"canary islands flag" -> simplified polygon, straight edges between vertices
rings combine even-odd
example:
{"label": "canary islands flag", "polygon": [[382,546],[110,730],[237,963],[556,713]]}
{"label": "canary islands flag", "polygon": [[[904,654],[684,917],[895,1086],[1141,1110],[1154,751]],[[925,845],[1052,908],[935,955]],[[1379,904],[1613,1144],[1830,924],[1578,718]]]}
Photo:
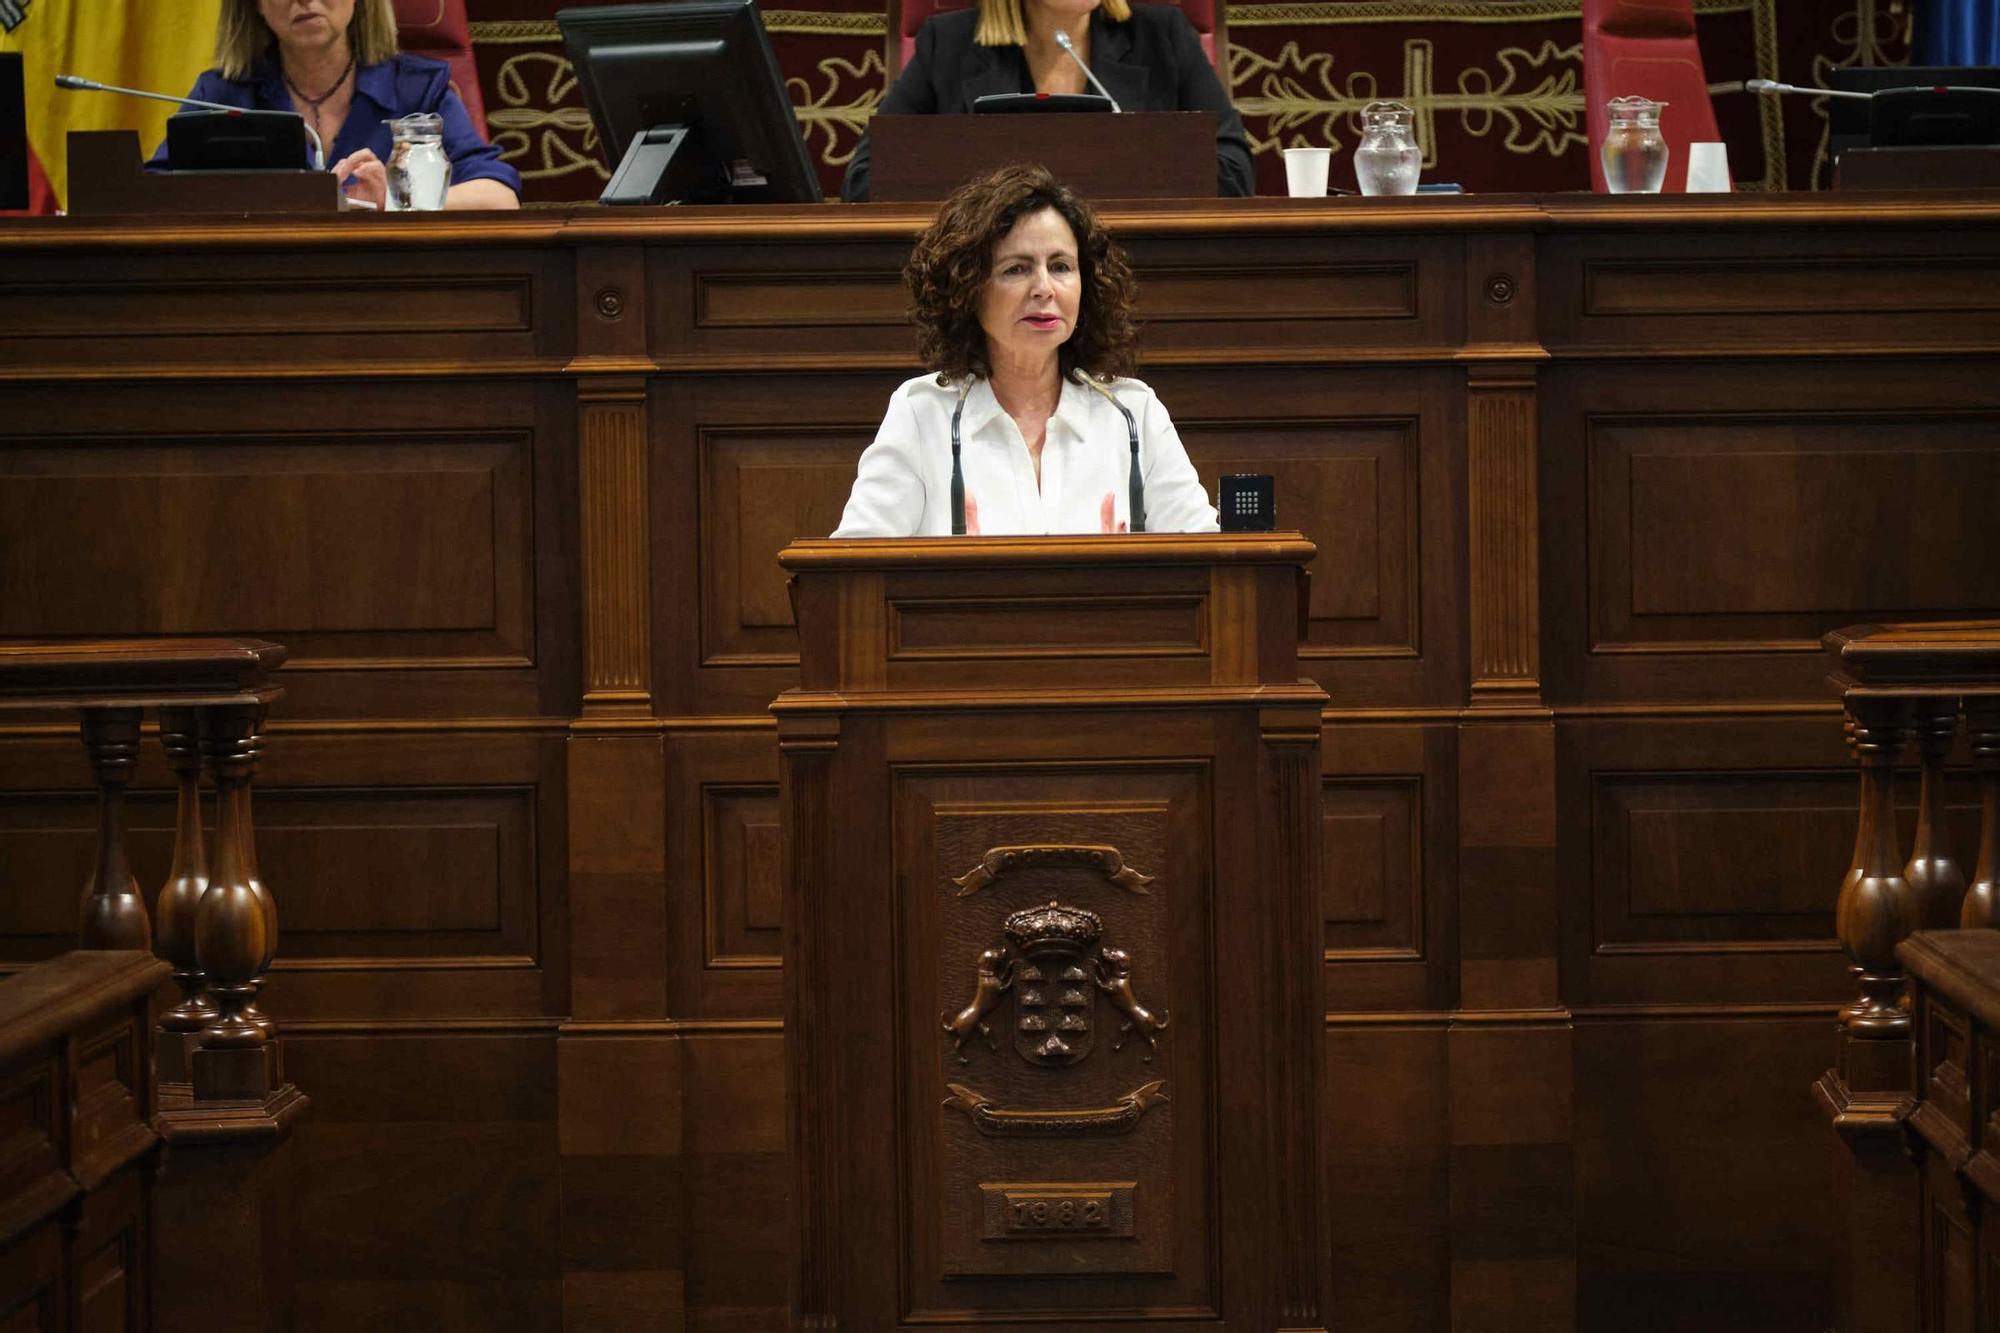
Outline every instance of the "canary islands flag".
{"label": "canary islands flag", "polygon": [[145,156],[164,138],[166,118],[176,109],[171,104],[105,93],[63,91],[53,85],[56,74],[72,74],[109,84],[183,96],[213,60],[220,0],[0,0],[0,50],[22,54],[30,164],[30,206],[33,211],[52,212],[67,198],[66,133],[71,130],[130,129],[138,133]]}

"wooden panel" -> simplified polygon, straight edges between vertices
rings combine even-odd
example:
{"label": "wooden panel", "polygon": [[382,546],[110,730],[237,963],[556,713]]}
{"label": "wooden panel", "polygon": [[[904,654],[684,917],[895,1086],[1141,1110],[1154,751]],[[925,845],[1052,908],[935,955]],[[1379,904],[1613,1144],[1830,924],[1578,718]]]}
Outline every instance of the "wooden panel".
{"label": "wooden panel", "polygon": [[[1070,1291],[1063,1313],[1142,1305],[1213,1306],[1218,1223],[1210,1193],[1205,1013],[1214,985],[1193,927],[1201,915],[1206,821],[1199,771],[1150,768],[1136,771],[1034,773],[1000,770],[910,775],[897,784],[895,832],[905,1003],[897,1046],[909,1052],[901,1154],[910,1164],[902,1205],[911,1255],[910,1302],[928,1318],[962,1318],[991,1302],[1033,1300],[1012,1278],[1064,1274],[1092,1280]],[[1033,1186],[1071,1195],[1100,1180],[1128,1182],[1134,1211],[1130,1243],[1068,1230],[988,1239],[984,1192]],[[1001,929],[1012,913],[1055,902],[1092,914],[1094,943],[1128,956],[1133,996],[1172,1023],[1155,1041],[1126,1031],[1112,1005],[1098,1002],[1089,944],[1035,952]],[[1051,862],[960,885],[992,848],[1037,844],[1104,845],[1153,882],[1120,885],[1092,866]],[[1131,1123],[1093,1133],[1082,1125],[1015,1138],[979,1126],[976,1100],[1004,1112],[1038,1111],[1054,1116],[1122,1105],[1150,1085],[1168,1098],[1133,1102]],[[982,1020],[987,1032],[939,1030],[977,991],[983,952],[1012,949],[1012,996]]]}
{"label": "wooden panel", "polygon": [[1993,313],[2000,308],[1995,279],[2000,270],[1990,239],[1944,228],[1891,245],[1860,228],[1817,228],[1811,231],[1772,228],[1725,233],[1671,229],[1614,235],[1567,234],[1545,241],[1540,256],[1545,342],[1560,353],[1603,354],[1644,347],[1726,348],[1752,354],[1791,351],[1938,349],[1992,346]]}
{"label": "wooden panel", "polygon": [[[300,368],[329,362],[433,359],[451,364],[567,357],[571,334],[563,309],[568,300],[567,257],[547,250],[512,249],[502,245],[424,250],[370,245],[303,258],[297,253],[212,248],[178,251],[170,261],[121,247],[109,253],[59,253],[41,256],[32,267],[11,269],[0,287],[0,365],[93,371],[121,365]],[[395,352],[385,352],[384,337],[398,340]]]}
{"label": "wooden panel", "polygon": [[1419,560],[1418,426],[1414,420],[1301,420],[1280,425],[1231,422],[1182,424],[1180,431],[1212,499],[1224,474],[1251,471],[1271,474],[1282,527],[1298,526],[1319,545],[1310,592],[1310,626],[1302,656],[1310,659],[1349,656],[1414,656],[1418,654]]}
{"label": "wooden panel", "polygon": [[1457,926],[1454,727],[1333,722],[1323,728],[1322,833],[1325,955],[1324,1002],[1330,1015],[1373,1009],[1420,1009],[1447,1006],[1457,984],[1455,937]]}
{"label": "wooden panel", "polygon": [[573,710],[576,682],[573,404],[568,393],[547,385],[393,382],[370,385],[361,404],[352,388],[307,380],[286,384],[149,384],[141,391],[46,393],[0,385],[0,623],[8,635],[258,634],[288,646],[285,716],[517,716]]}
{"label": "wooden panel", "polygon": [[782,887],[778,817],[777,744],[769,728],[734,732],[696,732],[669,736],[667,746],[668,905],[673,925],[668,963],[673,1012],[689,1016],[777,1018],[780,1011],[780,956],[782,952]]}
{"label": "wooden panel", "polygon": [[554,1333],[561,1328],[555,1043],[551,1034],[512,1033],[324,1036],[291,1031],[286,1036],[287,1075],[313,1097],[312,1112],[294,1133],[299,1210],[297,1309],[300,1333],[332,1333],[366,1327],[421,1327],[447,1333],[483,1333],[496,1328]]}
{"label": "wooden panel", "polygon": [[[531,640],[532,520],[528,509],[527,438],[426,440],[418,447],[363,431],[276,439],[220,436],[177,444],[89,437],[71,438],[59,448],[10,447],[0,468],[0,529],[12,534],[0,586],[0,633],[19,637],[118,636],[232,631],[254,626],[285,630],[295,665],[526,665]],[[74,579],[97,590],[88,600],[71,597]]]}
{"label": "wooden panel", "polygon": [[827,536],[838,526],[859,455],[873,436],[873,427],[856,422],[852,427],[771,427],[761,430],[703,429],[699,443],[703,492],[703,549],[711,555],[702,570],[702,623],[706,665],[794,664],[797,651],[791,610],[776,557],[779,550],[801,536]]}
{"label": "wooden panel", "polygon": [[759,370],[786,363],[813,366],[839,360],[890,367],[911,367],[914,343],[904,311],[907,299],[899,277],[909,252],[907,237],[817,243],[803,234],[776,248],[751,244],[656,246],[646,252],[648,344],[654,359],[669,367],[730,367]]}
{"label": "wooden panel", "polygon": [[1281,246],[1240,245],[1223,249],[1176,236],[1123,234],[1140,282],[1148,364],[1179,360],[1302,361],[1360,348],[1433,346],[1456,340],[1463,327],[1457,289],[1462,280],[1463,248],[1440,237],[1350,235],[1340,239],[1309,235],[1289,236]]}
{"label": "wooden panel", "polygon": [[869,275],[762,270],[753,274],[695,273],[695,328],[740,328],[779,331],[802,326],[878,326],[901,330],[907,327],[908,296],[899,275],[891,272]]}
{"label": "wooden panel", "polygon": [[1828,1130],[1806,1091],[1828,1062],[1832,1005],[1820,1014],[1579,1022],[1574,1040],[1579,1327],[1725,1330],[1729,1333],[1821,1333],[1832,1324],[1829,1266],[1834,1235]]}
{"label": "wooden panel", "polygon": [[[2000,547],[1985,514],[2000,486],[2000,418],[1993,413],[1991,361],[1872,361],[1864,372],[1819,361],[1787,362],[1782,373],[1741,360],[1651,361],[1642,366],[1558,364],[1540,374],[1544,564],[1544,695],[1551,701],[1825,699],[1818,637],[1839,624],[1993,614],[2000,605]],[[1852,542],[1854,532],[1874,532],[1881,541]]]}
{"label": "wooden panel", "polygon": [[1324,785],[1323,849],[1326,950],[1330,960],[1345,958],[1421,958],[1423,933],[1422,782],[1420,776],[1387,780],[1329,779]]}
{"label": "wooden panel", "polygon": [[[1986,498],[2000,493],[2000,417],[1895,418],[1839,413],[1757,418],[1692,414],[1642,420],[1592,419],[1590,434],[1593,621],[1596,651],[1675,651],[1687,646],[1771,646],[1808,651],[1834,620],[1953,618],[2000,605],[2000,535],[1994,532]],[[1850,534],[1907,531],[1918,513],[1936,541],[1853,542]]]}

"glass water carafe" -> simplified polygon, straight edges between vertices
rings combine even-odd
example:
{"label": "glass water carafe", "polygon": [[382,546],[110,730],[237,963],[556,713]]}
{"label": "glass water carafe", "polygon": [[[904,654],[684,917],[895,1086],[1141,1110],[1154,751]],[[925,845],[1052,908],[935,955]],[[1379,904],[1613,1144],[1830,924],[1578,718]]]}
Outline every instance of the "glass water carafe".
{"label": "glass water carafe", "polygon": [[388,122],[392,135],[391,153],[386,168],[388,186],[387,205],[390,210],[432,211],[442,209],[451,178],[451,164],[442,146],[442,118],[433,113],[414,113]]}
{"label": "glass water carafe", "polygon": [[1421,162],[1421,151],[1413,132],[1413,111],[1402,103],[1377,101],[1362,109],[1363,130],[1361,139],[1353,154],[1358,186],[1364,195],[1411,195],[1416,190]]}
{"label": "glass water carafe", "polygon": [[1608,190],[1615,194],[1660,192],[1667,168],[1669,151],[1660,130],[1660,113],[1667,104],[1636,96],[1622,96],[1608,101],[1609,125],[1601,153]]}

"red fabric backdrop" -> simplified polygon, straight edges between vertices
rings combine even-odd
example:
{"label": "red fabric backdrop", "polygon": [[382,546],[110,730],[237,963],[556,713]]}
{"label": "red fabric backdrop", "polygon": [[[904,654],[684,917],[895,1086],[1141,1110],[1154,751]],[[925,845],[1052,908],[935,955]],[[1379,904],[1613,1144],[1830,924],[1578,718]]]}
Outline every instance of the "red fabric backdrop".
{"label": "red fabric backdrop", "polygon": [[[1375,98],[1395,98],[1417,109],[1428,181],[1455,181],[1480,192],[1587,189],[1578,7],[1556,0],[1241,0],[1227,6],[1230,85],[1255,144],[1261,192],[1283,193],[1279,146],[1329,143],[1342,159],[1356,138],[1358,107]],[[1824,98],[1757,99],[1728,87],[1755,76],[1820,87],[1833,66],[1906,62],[1912,5],[1889,0],[1696,0],[1698,33],[1718,119],[1739,188],[1773,190],[1826,187]],[[490,127],[524,177],[530,202],[594,197],[606,173],[551,19],[559,0],[467,0]],[[759,0],[807,140],[829,194],[884,88],[885,11],[882,0]],[[1337,160],[1333,183],[1350,184],[1352,170]]]}

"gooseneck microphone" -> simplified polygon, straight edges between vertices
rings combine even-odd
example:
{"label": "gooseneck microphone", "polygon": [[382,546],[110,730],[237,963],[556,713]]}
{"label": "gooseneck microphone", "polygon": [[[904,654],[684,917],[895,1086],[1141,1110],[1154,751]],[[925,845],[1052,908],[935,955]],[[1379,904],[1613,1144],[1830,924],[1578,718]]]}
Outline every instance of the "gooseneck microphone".
{"label": "gooseneck microphone", "polygon": [[1111,110],[1115,113],[1122,112],[1122,108],[1084,61],[1078,56],[1068,33],[1059,29],[1054,36],[1054,40],[1061,50],[1077,65],[1091,85],[1111,104]]}
{"label": "gooseneck microphone", "polygon": [[1867,100],[1872,100],[1874,93],[1867,92],[1821,88],[1809,88],[1762,78],[1746,80],[1743,85],[1745,91],[1758,94],[1795,94]]}
{"label": "gooseneck microphone", "polygon": [[950,482],[951,530],[954,536],[966,535],[966,515],[964,482],[961,464],[961,445],[960,424],[966,397],[973,382],[969,377],[960,392],[951,420],[950,437],[952,461],[952,473]]}
{"label": "gooseneck microphone", "polygon": [[1129,531],[1135,533],[1146,532],[1146,525],[1142,474],[1140,463],[1140,442],[1135,419],[1130,410],[1112,394],[1107,387],[1085,374],[1082,381],[1116,407],[1127,426],[1129,447],[1128,491]]}
{"label": "gooseneck microphone", "polygon": [[[65,90],[103,92],[161,101],[188,107],[219,111],[240,116],[246,108],[209,101],[106,84],[69,74],[54,75],[54,85]],[[314,149],[315,165],[325,167],[325,153],[324,146],[316,129],[301,116],[299,120]]]}

